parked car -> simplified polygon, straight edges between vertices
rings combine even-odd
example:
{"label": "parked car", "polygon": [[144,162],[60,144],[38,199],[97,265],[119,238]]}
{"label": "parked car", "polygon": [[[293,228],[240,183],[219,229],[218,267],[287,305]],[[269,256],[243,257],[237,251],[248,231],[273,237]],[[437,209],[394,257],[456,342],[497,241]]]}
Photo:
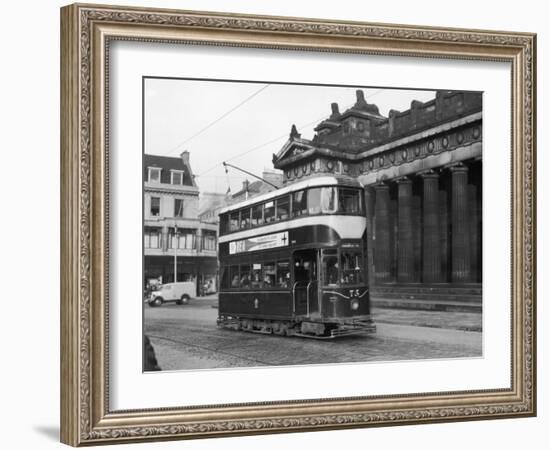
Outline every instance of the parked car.
{"label": "parked car", "polygon": [[147,303],[152,307],[156,306],[160,306],[164,303],[171,302],[175,302],[180,305],[187,304],[195,294],[195,282],[179,282],[175,283],[167,283],[162,285],[159,289],[152,292]]}

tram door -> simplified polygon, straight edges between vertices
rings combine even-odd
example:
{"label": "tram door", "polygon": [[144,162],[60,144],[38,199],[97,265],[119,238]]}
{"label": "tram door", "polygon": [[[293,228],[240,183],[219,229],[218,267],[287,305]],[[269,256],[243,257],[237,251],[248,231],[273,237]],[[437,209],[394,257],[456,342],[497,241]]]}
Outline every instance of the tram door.
{"label": "tram door", "polygon": [[319,312],[318,301],[318,250],[312,249],[294,251],[292,265],[293,269],[293,294],[294,310],[296,315],[314,315]]}

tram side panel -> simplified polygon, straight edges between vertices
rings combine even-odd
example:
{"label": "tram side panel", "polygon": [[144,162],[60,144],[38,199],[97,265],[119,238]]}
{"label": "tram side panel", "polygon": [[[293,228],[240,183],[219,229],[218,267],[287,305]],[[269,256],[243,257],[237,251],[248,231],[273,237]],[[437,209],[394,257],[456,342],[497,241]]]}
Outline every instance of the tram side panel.
{"label": "tram side panel", "polygon": [[254,318],[273,319],[289,319],[292,315],[292,306],[289,292],[283,292],[279,291],[275,292],[270,291],[260,292],[254,291],[250,292],[244,291],[221,292],[219,298],[219,314],[223,315]]}
{"label": "tram side panel", "polygon": [[[254,288],[254,286],[234,288],[222,285],[219,294],[219,314],[223,316],[230,316],[272,319],[290,319],[293,313],[293,307],[291,299],[291,291],[289,287],[268,288],[262,287]],[[288,259],[288,251],[276,251],[262,252],[261,254],[229,256],[228,243],[220,243],[219,251],[221,263],[225,271],[230,266],[235,266],[241,264],[256,264],[260,255],[260,261],[279,261]]]}

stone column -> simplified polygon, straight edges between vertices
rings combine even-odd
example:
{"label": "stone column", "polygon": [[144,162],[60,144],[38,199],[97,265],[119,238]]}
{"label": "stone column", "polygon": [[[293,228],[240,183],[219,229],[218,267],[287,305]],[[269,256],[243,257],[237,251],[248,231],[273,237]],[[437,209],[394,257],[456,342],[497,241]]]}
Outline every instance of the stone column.
{"label": "stone column", "polygon": [[437,283],[441,281],[441,259],[439,213],[439,176],[435,172],[431,171],[422,175],[423,181],[423,227],[422,272],[422,281],[425,283]]}
{"label": "stone column", "polygon": [[479,269],[478,264],[480,248],[478,223],[479,225],[479,214],[477,198],[477,189],[475,185],[468,185],[468,194],[470,225],[470,253],[471,263],[470,261],[471,274],[470,281],[475,282],[479,282],[478,275]]}
{"label": "stone column", "polygon": [[398,188],[398,210],[397,214],[398,218],[397,247],[397,282],[413,282],[414,272],[413,224],[412,221],[412,181],[407,177],[397,180]]}
{"label": "stone column", "polygon": [[375,277],[377,282],[387,282],[391,280],[390,266],[391,262],[390,241],[389,206],[390,201],[389,190],[389,186],[385,184],[380,184],[375,186],[376,199],[375,206],[375,240],[374,253]]}
{"label": "stone column", "polygon": [[439,211],[440,233],[441,264],[442,277],[442,282],[449,282],[449,265],[450,267],[449,258],[449,228],[448,205],[448,192],[444,190],[439,192]]}
{"label": "stone column", "polygon": [[451,251],[452,255],[451,278],[451,282],[466,282],[470,280],[470,267],[471,262],[470,255],[470,223],[468,205],[468,194],[467,189],[468,173],[468,169],[464,164],[459,164],[450,168],[452,180],[451,215]]}
{"label": "stone column", "polygon": [[366,238],[367,242],[363,244],[366,248],[366,258],[367,270],[369,286],[374,286],[375,282],[374,275],[374,254],[373,247],[374,243],[373,238],[374,218],[375,214],[374,210],[375,206],[375,191],[372,186],[367,186],[364,188],[365,192],[365,201],[366,209],[367,227]]}
{"label": "stone column", "polygon": [[414,282],[420,282],[422,269],[422,234],[421,230],[422,226],[422,206],[421,197],[417,195],[413,195],[412,200],[413,241],[414,267]]}

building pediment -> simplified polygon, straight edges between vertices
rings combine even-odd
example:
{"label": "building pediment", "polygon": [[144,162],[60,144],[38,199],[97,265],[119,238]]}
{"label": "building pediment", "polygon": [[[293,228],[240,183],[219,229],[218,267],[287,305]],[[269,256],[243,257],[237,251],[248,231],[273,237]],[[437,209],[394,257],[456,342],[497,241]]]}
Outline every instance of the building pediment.
{"label": "building pediment", "polygon": [[300,155],[307,151],[315,149],[315,145],[311,141],[297,137],[290,137],[278,153],[273,155],[273,161],[274,165],[281,160]]}

